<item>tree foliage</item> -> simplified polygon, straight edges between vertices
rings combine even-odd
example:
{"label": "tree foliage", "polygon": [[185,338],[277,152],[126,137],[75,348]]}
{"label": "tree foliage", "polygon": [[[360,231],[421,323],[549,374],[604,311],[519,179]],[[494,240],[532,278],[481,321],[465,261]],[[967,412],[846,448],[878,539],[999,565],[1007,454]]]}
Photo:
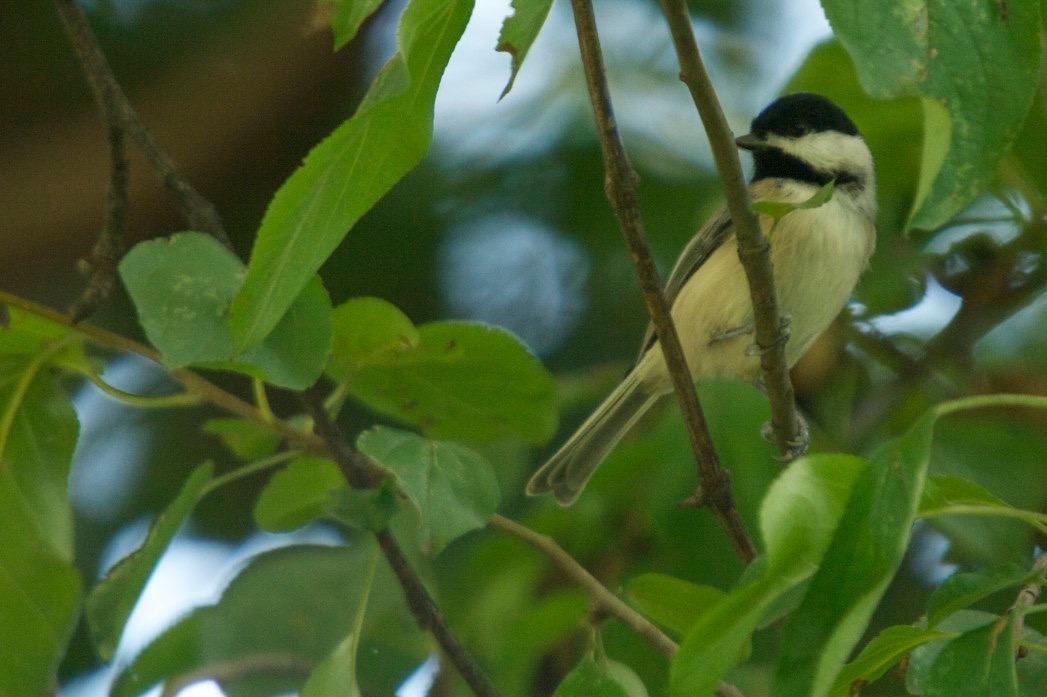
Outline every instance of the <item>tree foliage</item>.
{"label": "tree foliage", "polygon": [[[418,323],[391,300],[358,293],[332,307],[323,270],[341,243],[427,155],[440,80],[474,8],[470,0],[409,0],[398,19],[396,53],[376,75],[353,114],[313,148],[268,202],[246,264],[213,237],[191,230],[136,244],[118,267],[148,347],[4,292],[0,344],[0,697],[46,695],[82,618],[97,656],[111,663],[148,579],[186,521],[219,496],[245,500],[257,527],[280,533],[320,525],[337,533],[337,545],[297,544],[255,555],[213,604],[195,609],[120,664],[110,693],[124,697],[213,677],[229,695],[333,697],[388,693],[433,651],[441,656],[442,695],[478,691],[420,597],[431,593],[441,618],[503,695],[726,695],[731,681],[747,696],[818,697],[871,694],[890,681],[916,695],[1040,696],[1047,681],[1047,642],[1036,628],[1045,561],[1033,562],[1033,540],[1047,533],[1043,378],[1023,383],[1029,354],[1042,353],[1047,243],[1047,170],[1035,158],[1044,136],[1041,4],[1033,0],[886,3],[822,0],[837,40],[814,50],[789,86],[830,94],[859,122],[877,158],[881,184],[880,252],[855,295],[862,304],[837,324],[831,376],[803,398],[816,426],[813,453],[780,470],[757,432],[767,404],[745,384],[700,384],[718,454],[732,474],[740,515],[757,534],[758,560],[742,569],[708,515],[675,505],[693,486],[693,464],[678,415],[671,409],[651,419],[615,451],[587,495],[570,511],[520,497],[521,482],[558,430],[610,383],[599,374],[549,370],[517,334],[487,323],[445,319]],[[198,430],[211,438],[207,463],[184,461],[179,491],[169,490],[142,543],[99,580],[78,569],[67,483],[79,429],[66,383],[87,381],[135,407],[217,407]],[[876,321],[909,303],[914,280],[943,286],[962,299],[955,317],[932,338],[887,335]],[[517,0],[492,46],[511,55],[508,94],[551,11],[548,0]],[[963,570],[935,588],[917,590],[904,561],[931,526],[947,537]],[[104,368],[123,353],[137,353],[161,365],[181,392],[152,397],[126,393],[103,379]],[[563,576],[540,554],[487,524],[497,512],[524,521],[576,565]],[[362,31],[379,2],[322,0],[338,49]],[[628,603],[651,629],[641,631],[631,616],[586,615],[582,566]],[[991,236],[963,218],[989,200],[1007,234]],[[978,358],[1008,330],[1013,350],[1008,361]],[[1034,312],[1041,329],[1023,334],[1010,325],[1021,312]],[[913,252],[922,241],[940,250],[933,259]],[[661,655],[643,639],[664,631]],[[601,175],[591,163],[582,169],[598,190]],[[240,486],[254,476],[266,477],[260,489]],[[832,196],[831,184],[807,205]]]}

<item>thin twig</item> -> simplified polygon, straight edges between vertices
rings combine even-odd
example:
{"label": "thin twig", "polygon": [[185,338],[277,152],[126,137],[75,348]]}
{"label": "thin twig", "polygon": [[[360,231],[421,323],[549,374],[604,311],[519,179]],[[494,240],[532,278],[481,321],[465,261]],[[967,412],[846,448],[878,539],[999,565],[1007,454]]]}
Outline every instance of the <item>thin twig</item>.
{"label": "thin twig", "polygon": [[178,170],[173,161],[160,147],[151,133],[143,124],[116,79],[77,0],[53,0],[69,36],[72,46],[85,72],[93,93],[104,95],[111,103],[112,111],[107,111],[107,121],[118,124],[139,146],[153,170],[160,177],[168,191],[172,194],[187,225],[192,229],[210,234],[231,249],[231,244],[215,207],[195,189],[184,175]]}
{"label": "thin twig", "polygon": [[[1014,645],[1019,646],[1017,655],[1020,659],[1025,656],[1028,651],[1019,645],[1022,640],[1024,628],[1024,616],[1027,609],[1037,603],[1043,590],[1043,579],[1040,578],[1022,586],[1011,609],[1015,616],[1013,627],[1014,635]],[[1047,553],[1041,553],[1033,565],[1032,570],[1041,575],[1047,573]]]}
{"label": "thin twig", "polygon": [[671,658],[679,647],[673,641],[652,623],[630,607],[610,591],[550,537],[536,532],[512,520],[495,513],[487,520],[493,525],[533,546],[546,555],[574,582],[586,590],[597,610],[607,613],[620,619],[661,653]]}
{"label": "thin twig", "polygon": [[211,664],[175,677],[166,682],[160,697],[174,697],[191,685],[212,680],[219,682],[252,677],[260,673],[307,675],[312,671],[315,665],[313,661],[303,657],[276,653],[264,653],[244,656],[236,659]]}
{"label": "thin twig", "polygon": [[101,232],[87,259],[82,260],[83,270],[88,280],[87,286],[71,307],[69,313],[75,323],[93,314],[109,299],[116,283],[117,267],[124,251],[124,234],[128,201],[129,167],[125,152],[124,132],[114,113],[111,97],[101,97],[96,93],[96,101],[108,126],[110,153],[110,179],[105,218]]}
{"label": "thin twig", "polygon": [[[552,538],[534,531],[519,523],[496,513],[487,519],[490,524],[520,539],[546,555],[572,580],[587,592],[596,612],[617,617],[666,657],[672,658],[679,646],[653,624],[621,600],[590,573]],[[716,697],[740,697],[741,693],[730,684],[720,683],[716,691]]]}
{"label": "thin twig", "polygon": [[312,454],[327,458],[331,457],[327,444],[317,436],[297,428],[284,420],[267,418],[255,406],[220,388],[193,371],[185,368],[171,370],[163,366],[160,354],[152,348],[118,334],[84,322],[74,324],[69,317],[54,309],[0,290],[0,303],[10,306],[66,327],[98,347],[139,355],[161,366],[190,393],[225,411],[277,432],[288,441],[299,445]]}
{"label": "thin twig", "polygon": [[605,190],[628,246],[640,283],[646,305],[651,318],[684,416],[699,471],[701,502],[710,506],[725,530],[738,556],[747,564],[756,557],[755,548],[734,503],[728,474],[719,463],[676,330],[666,304],[661,285],[647,242],[636,196],[637,177],[625,153],[613,112],[591,0],[571,0],[586,79],[594,112],[606,170]]}
{"label": "thin twig", "polygon": [[685,0],[660,0],[669,26],[681,68],[680,77],[689,90],[703,123],[724,189],[738,244],[738,253],[748,280],[753,307],[756,342],[761,349],[761,367],[770,402],[774,435],[783,456],[795,456],[798,452],[794,444],[801,439],[801,425],[796,412],[793,390],[785,357],[785,346],[788,336],[778,307],[768,243],[751,208],[748,190],[741,168],[734,139],[700,55]]}
{"label": "thin twig", "polygon": [[[478,697],[495,697],[499,694],[483,670],[450,628],[440,609],[406,558],[391,532],[387,528],[376,532],[376,538],[388,563],[402,586],[407,603],[420,626],[431,633],[469,686]],[[302,401],[314,421],[316,432],[327,444],[335,461],[345,473],[348,480],[354,487],[373,488],[379,481],[375,466],[367,458],[350,447],[337,426],[330,418],[320,395],[312,391],[301,394]]]}

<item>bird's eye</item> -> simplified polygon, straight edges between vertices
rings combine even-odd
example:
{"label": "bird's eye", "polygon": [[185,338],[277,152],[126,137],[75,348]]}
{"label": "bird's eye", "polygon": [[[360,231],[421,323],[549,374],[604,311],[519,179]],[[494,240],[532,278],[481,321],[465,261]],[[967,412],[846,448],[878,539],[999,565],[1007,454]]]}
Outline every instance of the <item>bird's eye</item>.
{"label": "bird's eye", "polygon": [[793,137],[801,137],[811,132],[811,128],[806,124],[802,123],[798,123],[791,126],[789,130],[789,135]]}

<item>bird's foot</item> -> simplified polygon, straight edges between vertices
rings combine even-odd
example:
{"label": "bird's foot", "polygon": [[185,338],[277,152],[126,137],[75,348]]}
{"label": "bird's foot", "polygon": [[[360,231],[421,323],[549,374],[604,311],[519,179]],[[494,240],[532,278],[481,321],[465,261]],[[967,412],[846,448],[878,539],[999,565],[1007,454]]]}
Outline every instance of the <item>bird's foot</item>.
{"label": "bird's foot", "polygon": [[[798,411],[796,415],[798,431],[794,438],[785,442],[786,450],[775,458],[781,461],[789,462],[805,454],[808,449],[810,437],[809,427],[803,416]],[[776,439],[772,422],[768,421],[761,426],[761,435],[767,442],[778,445]]]}
{"label": "bird's foot", "polygon": [[749,344],[744,353],[748,356],[763,355],[786,343],[790,337],[791,333],[791,315],[782,315],[780,318],[780,329],[778,334],[774,341],[767,346],[763,346],[758,343]]}

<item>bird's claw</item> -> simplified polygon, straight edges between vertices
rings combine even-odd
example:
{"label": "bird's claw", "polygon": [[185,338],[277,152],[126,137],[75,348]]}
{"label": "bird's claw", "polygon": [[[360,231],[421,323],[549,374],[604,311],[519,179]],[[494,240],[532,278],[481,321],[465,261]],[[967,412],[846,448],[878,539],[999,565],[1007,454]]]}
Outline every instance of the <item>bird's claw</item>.
{"label": "bird's claw", "polygon": [[[794,438],[785,442],[785,451],[775,458],[781,461],[789,462],[805,454],[808,449],[810,437],[809,426],[801,414],[797,413],[796,416],[798,428],[798,432]],[[761,435],[767,442],[777,445],[778,443],[772,422],[768,421],[761,426]]]}
{"label": "bird's claw", "polygon": [[789,339],[791,335],[791,315],[782,315],[780,318],[780,330],[773,342],[766,346],[762,346],[758,343],[750,344],[745,350],[745,356],[763,355],[786,343]]}

